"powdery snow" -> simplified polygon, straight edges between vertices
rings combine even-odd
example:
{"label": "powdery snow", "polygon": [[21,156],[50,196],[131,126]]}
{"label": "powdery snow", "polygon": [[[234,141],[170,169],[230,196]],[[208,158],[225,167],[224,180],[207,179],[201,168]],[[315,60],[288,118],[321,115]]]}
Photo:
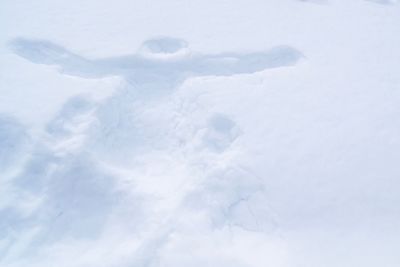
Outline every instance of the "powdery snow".
{"label": "powdery snow", "polygon": [[5,27],[0,37],[0,265],[7,267],[40,267],[44,266],[75,267],[188,266],[243,267],[376,266],[399,267],[400,171],[400,49],[400,7],[397,1],[359,0],[330,0],[146,1],[99,1],[3,0],[0,4],[0,20]]}

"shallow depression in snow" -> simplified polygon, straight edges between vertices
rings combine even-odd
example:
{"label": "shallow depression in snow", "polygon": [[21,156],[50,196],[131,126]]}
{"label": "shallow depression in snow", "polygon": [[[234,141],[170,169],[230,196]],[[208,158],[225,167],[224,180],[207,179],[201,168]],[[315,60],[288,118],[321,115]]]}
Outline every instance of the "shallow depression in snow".
{"label": "shallow depression in snow", "polygon": [[[1,39],[0,62],[5,62],[0,78],[0,265],[7,267],[59,266],[64,267],[196,266],[279,267],[324,266],[380,266],[384,258],[387,267],[399,266],[397,247],[400,236],[397,225],[399,210],[398,160],[400,156],[398,117],[400,100],[398,65],[400,40],[395,33],[399,20],[397,0],[338,1],[334,0],[242,1],[156,1],[150,5],[142,1],[116,0],[114,4],[93,0],[63,3],[49,0],[39,0],[34,3],[6,0],[1,3],[0,16],[10,27]],[[45,123],[38,125],[29,119],[46,114]],[[43,112],[53,100],[58,110]]]}

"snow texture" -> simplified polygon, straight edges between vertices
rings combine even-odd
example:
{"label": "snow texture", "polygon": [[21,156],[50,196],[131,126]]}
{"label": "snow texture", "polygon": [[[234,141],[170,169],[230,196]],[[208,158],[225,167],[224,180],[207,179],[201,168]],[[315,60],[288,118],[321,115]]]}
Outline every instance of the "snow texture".
{"label": "snow texture", "polygon": [[5,0],[0,3],[0,20],[5,26],[0,38],[0,267],[179,267],[183,266],[238,267],[310,267],[399,266],[400,220],[400,49],[400,6],[397,0],[326,0],[152,1],[132,0],[99,1]]}

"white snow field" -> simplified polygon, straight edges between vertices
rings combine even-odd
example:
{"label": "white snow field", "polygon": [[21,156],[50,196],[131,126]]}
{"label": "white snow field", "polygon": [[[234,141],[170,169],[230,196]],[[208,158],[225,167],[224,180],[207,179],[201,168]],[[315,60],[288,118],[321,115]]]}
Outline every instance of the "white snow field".
{"label": "white snow field", "polygon": [[394,0],[193,0],[0,0],[0,267],[362,267],[400,267],[400,2]]}

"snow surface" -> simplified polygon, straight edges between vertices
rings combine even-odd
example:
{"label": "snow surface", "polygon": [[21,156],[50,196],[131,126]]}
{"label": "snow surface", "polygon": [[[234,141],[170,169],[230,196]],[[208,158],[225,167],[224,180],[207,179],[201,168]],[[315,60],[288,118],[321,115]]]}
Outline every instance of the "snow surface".
{"label": "snow surface", "polygon": [[400,266],[400,31],[400,2],[395,0],[189,0],[84,0],[34,0],[2,0],[0,4],[0,219],[0,267],[157,267],[205,266],[216,267],[311,267]]}

